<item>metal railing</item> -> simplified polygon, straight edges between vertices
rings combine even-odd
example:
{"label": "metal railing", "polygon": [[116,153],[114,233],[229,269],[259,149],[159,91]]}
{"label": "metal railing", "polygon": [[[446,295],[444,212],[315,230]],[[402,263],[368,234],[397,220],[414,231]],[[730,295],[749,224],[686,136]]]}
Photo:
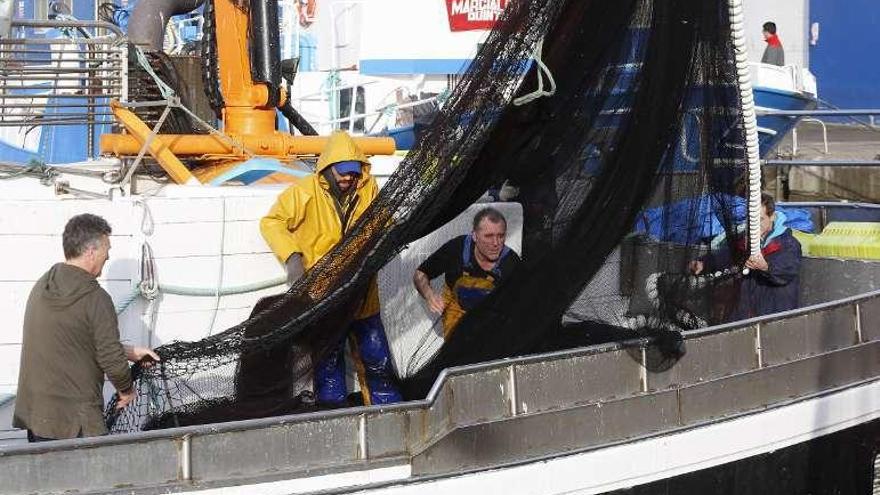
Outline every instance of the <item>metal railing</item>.
{"label": "metal railing", "polygon": [[768,109],[767,108],[755,110],[759,116],[833,116],[837,117],[850,116],[861,116],[880,115],[880,109],[831,109],[799,110],[786,110]]}
{"label": "metal railing", "polygon": [[[39,126],[87,126],[87,154],[93,157],[96,126],[113,123],[108,105],[109,99],[123,99],[127,92],[127,44],[122,32],[116,25],[100,21],[38,20],[13,20],[12,36],[0,39],[0,127],[19,127],[24,135],[31,128]],[[51,37],[46,33],[38,34],[36,30],[51,31]]]}
{"label": "metal railing", "polygon": [[880,166],[880,160],[791,160],[786,160],[772,159],[772,160],[763,160],[762,165],[771,167],[786,166],[800,167],[807,166],[836,167],[873,167]]}
{"label": "metal railing", "polygon": [[[131,488],[184,487],[195,480],[205,483],[231,483],[230,473],[243,478],[314,475],[410,463],[414,476],[439,475],[494,467],[513,457],[521,461],[572,452],[690,428],[875,381],[880,375],[880,325],[880,290],[775,315],[684,333],[688,352],[670,369],[655,370],[650,363],[653,341],[648,338],[466,366],[444,371],[424,401],[182,428],[125,435],[19,446],[0,450],[0,493],[70,490],[108,490],[122,483]],[[558,433],[515,451],[498,446],[486,450],[470,436],[490,427],[495,438],[519,438],[536,427]],[[583,418],[595,418],[595,428],[583,428]],[[866,270],[860,261],[846,270]],[[98,468],[113,464],[114,470]]]}
{"label": "metal railing", "polygon": [[[812,117],[843,117],[866,116],[872,117],[880,115],[880,109],[825,109],[803,110],[782,110],[762,108],[757,110],[758,116],[804,117],[801,122],[818,124],[822,127],[824,153],[828,154],[829,150],[827,128],[824,122]],[[871,167],[880,166],[880,160],[763,160],[761,165],[774,167],[785,166],[792,166],[796,167],[807,166],[838,167]],[[797,127],[792,130],[792,155],[797,155],[798,142]]]}

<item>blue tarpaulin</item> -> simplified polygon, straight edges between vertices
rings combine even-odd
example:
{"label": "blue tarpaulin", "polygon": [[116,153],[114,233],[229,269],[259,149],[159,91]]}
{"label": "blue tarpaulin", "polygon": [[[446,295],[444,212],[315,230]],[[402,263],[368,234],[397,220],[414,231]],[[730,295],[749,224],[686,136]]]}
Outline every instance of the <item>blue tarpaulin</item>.
{"label": "blue tarpaulin", "polygon": [[[662,207],[651,208],[642,212],[634,227],[634,232],[646,234],[660,241],[684,244],[691,244],[698,241],[707,241],[724,232],[723,224],[716,214],[726,209],[735,215],[734,222],[738,224],[745,223],[747,212],[747,203],[744,198],[732,196],[704,196],[684,200]],[[785,225],[792,229],[811,233],[815,230],[810,212],[804,209],[790,208],[777,205],[777,211],[783,212],[786,217]],[[725,208],[718,207],[725,204]]]}

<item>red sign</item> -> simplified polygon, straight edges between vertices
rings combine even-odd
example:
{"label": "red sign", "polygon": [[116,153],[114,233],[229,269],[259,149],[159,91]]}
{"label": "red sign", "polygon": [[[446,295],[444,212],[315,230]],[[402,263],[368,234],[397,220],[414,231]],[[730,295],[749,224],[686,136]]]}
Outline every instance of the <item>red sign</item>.
{"label": "red sign", "polygon": [[491,29],[501,15],[507,3],[507,0],[446,0],[447,10],[451,31],[485,30]]}

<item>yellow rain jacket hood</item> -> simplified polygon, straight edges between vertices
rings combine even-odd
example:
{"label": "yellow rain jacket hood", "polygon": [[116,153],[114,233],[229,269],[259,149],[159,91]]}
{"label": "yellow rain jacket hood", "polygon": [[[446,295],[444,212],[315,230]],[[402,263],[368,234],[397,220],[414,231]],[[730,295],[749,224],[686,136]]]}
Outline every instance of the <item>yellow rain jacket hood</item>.
{"label": "yellow rain jacket hood", "polygon": [[[262,235],[279,260],[284,264],[292,253],[302,253],[304,267],[307,271],[342,239],[345,229],[349,228],[363,213],[378,193],[378,186],[370,171],[370,163],[351,137],[343,131],[336,131],[330,137],[317,163],[317,173],[296,179],[294,183],[281,193],[269,212],[259,223]],[[350,201],[356,201],[347,226],[343,226],[327,181],[321,173],[331,165],[343,161],[359,161],[363,164],[361,177]]]}
{"label": "yellow rain jacket hood", "polygon": [[358,161],[362,163],[366,169],[363,173],[362,184],[369,173],[370,163],[365,155],[350,136],[344,131],[335,131],[329,138],[325,147],[318,159],[316,169],[319,173],[324,171],[330,165],[344,161]]}

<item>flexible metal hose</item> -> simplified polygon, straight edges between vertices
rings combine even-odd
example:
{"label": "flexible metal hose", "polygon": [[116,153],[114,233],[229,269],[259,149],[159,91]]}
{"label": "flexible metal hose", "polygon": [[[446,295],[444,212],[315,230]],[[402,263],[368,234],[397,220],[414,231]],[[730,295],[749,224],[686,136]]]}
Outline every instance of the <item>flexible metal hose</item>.
{"label": "flexible metal hose", "polygon": [[740,100],[742,111],[746,142],[746,155],[748,163],[748,228],[750,255],[760,254],[761,244],[760,220],[761,202],[761,176],[760,159],[756,112],[746,46],[742,0],[728,0],[731,36],[736,58],[736,63]]}

